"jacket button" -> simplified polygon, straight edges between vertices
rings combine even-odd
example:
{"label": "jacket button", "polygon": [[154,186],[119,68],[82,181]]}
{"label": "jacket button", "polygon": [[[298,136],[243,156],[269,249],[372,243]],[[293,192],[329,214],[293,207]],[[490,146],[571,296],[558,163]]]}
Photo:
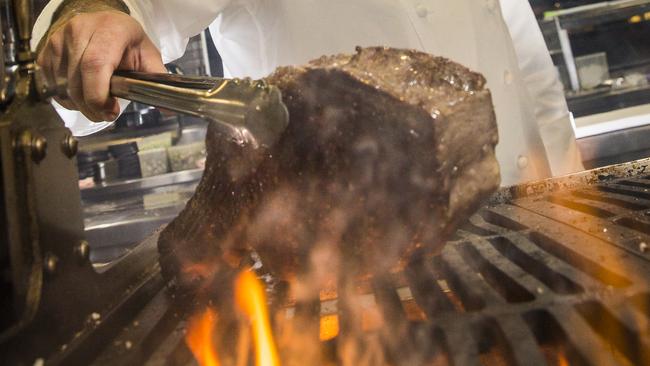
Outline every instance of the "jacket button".
{"label": "jacket button", "polygon": [[528,167],[529,163],[529,158],[523,155],[520,155],[517,159],[517,167],[522,170]]}
{"label": "jacket button", "polygon": [[510,85],[512,84],[514,80],[514,76],[513,73],[508,70],[507,69],[504,73],[504,84],[506,85]]}
{"label": "jacket button", "polygon": [[419,17],[424,18],[428,15],[428,10],[425,6],[421,5],[418,5],[416,8],[416,13]]}
{"label": "jacket button", "polygon": [[486,0],[486,6],[489,11],[493,11],[492,12],[496,10],[497,2],[496,0]]}

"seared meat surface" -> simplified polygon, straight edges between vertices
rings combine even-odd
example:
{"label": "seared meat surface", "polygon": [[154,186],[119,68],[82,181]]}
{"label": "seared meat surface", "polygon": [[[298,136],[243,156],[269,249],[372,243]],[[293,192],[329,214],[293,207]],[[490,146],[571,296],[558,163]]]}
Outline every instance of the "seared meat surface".
{"label": "seared meat surface", "polygon": [[414,253],[439,251],[449,237],[500,184],[499,170],[494,151],[498,136],[490,93],[483,77],[454,62],[417,51],[385,48],[363,48],[354,54],[322,57],[304,66],[280,68],[265,80],[279,87],[290,114],[290,124],[277,145],[269,149],[258,150],[229,141],[214,128],[208,130],[206,170],[194,196],[183,211],[160,235],[159,246],[164,274],[169,278],[177,277],[182,285],[209,280],[214,273],[227,268],[236,268],[249,252],[256,252],[270,271],[282,277],[299,279],[293,295],[308,298],[322,286],[335,285],[341,276],[387,272]]}

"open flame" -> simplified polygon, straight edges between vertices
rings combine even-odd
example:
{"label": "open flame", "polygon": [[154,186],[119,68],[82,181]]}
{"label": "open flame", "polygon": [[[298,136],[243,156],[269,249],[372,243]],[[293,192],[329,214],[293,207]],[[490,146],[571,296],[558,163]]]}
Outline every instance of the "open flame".
{"label": "open flame", "polygon": [[246,316],[250,320],[255,352],[255,362],[256,366],[276,366],[280,364],[277,349],[274,341],[270,324],[264,288],[252,271],[242,271],[235,280],[235,300],[238,307]]}
{"label": "open flame", "polygon": [[[256,366],[276,366],[280,365],[278,353],[271,329],[264,288],[253,272],[249,271],[243,271],[236,277],[234,290],[235,302],[237,307],[250,323],[251,332],[253,336],[253,342]],[[200,366],[220,366],[219,357],[216,350],[213,337],[218,317],[214,309],[207,307],[204,311],[191,317],[188,322],[188,326],[185,341]]]}
{"label": "open flame", "polygon": [[208,307],[205,311],[190,318],[185,339],[188,346],[200,366],[218,366],[220,365],[213,341],[213,334],[217,321],[217,316],[215,311]]}
{"label": "open flame", "polygon": [[330,340],[334,338],[338,335],[339,331],[339,324],[338,315],[334,314],[332,315],[327,315],[320,318],[320,327],[319,338],[321,341],[325,341]]}

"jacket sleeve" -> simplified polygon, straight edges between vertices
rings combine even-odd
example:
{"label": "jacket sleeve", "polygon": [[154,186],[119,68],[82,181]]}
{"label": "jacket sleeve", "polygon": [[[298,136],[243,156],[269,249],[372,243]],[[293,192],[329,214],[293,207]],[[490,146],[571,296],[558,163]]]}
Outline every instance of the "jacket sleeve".
{"label": "jacket sleeve", "polygon": [[[148,35],[161,51],[165,63],[172,61],[182,56],[189,38],[207,28],[218,15],[232,0],[123,0],[128,7],[133,17],[140,22]],[[52,15],[64,0],[51,0],[39,16],[35,24],[33,32],[32,46],[34,49],[51,24]]]}
{"label": "jacket sleeve", "polygon": [[526,89],[534,103],[535,115],[540,133],[545,146],[551,167],[554,176],[566,174],[584,169],[576,142],[572,119],[566,103],[563,87],[549,53],[546,44],[531,7],[527,0],[500,0],[504,19],[506,23],[513,42],[515,51]]}
{"label": "jacket sleeve", "polygon": [[138,20],[154,43],[159,47],[164,63],[170,62],[182,56],[188,43],[189,38],[198,34],[205,29],[216,19],[219,14],[232,0],[123,0],[129,8],[132,16]]}

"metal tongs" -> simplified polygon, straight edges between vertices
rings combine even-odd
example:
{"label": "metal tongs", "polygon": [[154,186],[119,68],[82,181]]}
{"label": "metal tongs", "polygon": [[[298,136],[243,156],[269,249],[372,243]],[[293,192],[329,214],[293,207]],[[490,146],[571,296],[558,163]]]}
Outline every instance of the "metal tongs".
{"label": "metal tongs", "polygon": [[282,100],[280,91],[277,87],[269,85],[265,81],[246,79],[228,79],[177,75],[173,74],[157,74],[119,71],[115,73],[111,80],[111,92],[113,96],[162,108],[206,119],[212,122],[221,129],[223,133],[241,145],[248,145],[254,148],[268,148],[275,144],[287,126],[289,119],[288,111]]}

